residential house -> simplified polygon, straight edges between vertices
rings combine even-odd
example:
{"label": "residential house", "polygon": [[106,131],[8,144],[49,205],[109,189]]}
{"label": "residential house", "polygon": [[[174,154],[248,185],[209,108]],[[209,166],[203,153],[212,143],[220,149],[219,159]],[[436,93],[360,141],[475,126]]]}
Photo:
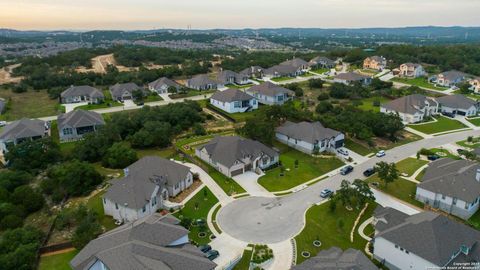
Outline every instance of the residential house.
{"label": "residential house", "polygon": [[265,76],[270,78],[285,77],[294,77],[299,76],[303,74],[307,71],[309,67],[309,63],[302,59],[298,58],[293,58],[295,59],[288,60],[281,63],[266,70],[265,70],[264,74]]}
{"label": "residential house", "polygon": [[399,76],[402,77],[416,78],[425,76],[426,75],[426,71],[424,69],[422,65],[415,63],[405,63],[400,65],[399,70]]}
{"label": "residential house", "polygon": [[385,69],[387,65],[387,61],[385,57],[381,56],[372,56],[364,59],[363,64],[363,68],[366,69],[371,69],[381,71]]}
{"label": "residential house", "polygon": [[5,154],[10,146],[16,145],[29,140],[34,140],[43,138],[49,135],[49,130],[48,125],[44,121],[33,119],[22,118],[21,120],[14,121],[4,127],[0,134],[0,148]]}
{"label": "residential house", "polygon": [[103,206],[106,215],[112,216],[115,220],[132,221],[153,214],[158,210],[165,207],[165,203],[170,197],[174,197],[193,184],[193,176],[189,167],[157,156],[146,156],[124,169],[124,177],[111,182],[112,184],[103,197]]}
{"label": "residential house", "polygon": [[381,104],[380,108],[380,112],[388,114],[397,114],[401,119],[404,124],[416,123],[423,121],[424,118],[437,114],[439,111],[439,105],[437,101],[433,98],[418,94],[414,94],[399,98],[384,104]]}
{"label": "residential house", "polygon": [[456,85],[462,82],[466,79],[466,74],[462,72],[454,70],[450,71],[447,71],[436,75],[430,78],[429,81],[437,85],[447,87],[451,87]]}
{"label": "residential house", "polygon": [[218,82],[211,79],[209,77],[207,74],[201,74],[199,75],[193,76],[191,79],[187,80],[187,87],[190,88],[197,90],[214,90],[218,88]]}
{"label": "residential house", "polygon": [[239,72],[241,74],[248,76],[248,78],[252,79],[255,78],[263,78],[264,74],[264,68],[263,68],[259,66],[252,66],[250,67],[245,69]]}
{"label": "residential house", "polygon": [[241,73],[237,73],[229,70],[223,70],[223,71],[218,72],[216,81],[218,82],[218,87],[221,88],[225,87],[230,84],[234,84],[243,85],[250,83],[248,74]]}
{"label": "residential house", "polygon": [[80,110],[74,110],[68,113],[60,114],[57,118],[57,122],[60,141],[69,141],[81,139],[85,134],[89,133],[94,132],[101,126],[105,125],[105,122],[102,116],[98,113],[92,111]]}
{"label": "residential house", "polygon": [[118,83],[110,87],[110,92],[113,100],[114,100],[122,102],[125,100],[133,100],[133,93],[136,91],[141,91],[146,95],[147,95],[146,91],[141,87],[134,83],[128,83],[118,84]]}
{"label": "residential house", "polygon": [[148,87],[150,91],[155,92],[159,94],[167,94],[169,90],[170,89],[174,89],[177,93],[183,86],[173,80],[170,79],[165,77],[162,77],[148,84]]}
{"label": "residential house", "polygon": [[139,270],[157,270],[161,269],[176,270],[196,269],[197,270],[213,270],[217,265],[206,258],[204,254],[196,247],[189,243],[188,230],[181,226],[179,220],[170,215],[163,216],[157,213],[137,221],[128,223],[103,234],[91,241],[70,261],[70,265],[73,270],[130,270],[134,269]]}
{"label": "residential house", "polygon": [[480,77],[476,77],[471,79],[467,82],[470,84],[470,90],[471,90],[478,94],[479,92],[480,94]]}
{"label": "residential house", "polygon": [[369,259],[362,251],[350,248],[344,251],[337,247],[332,247],[325,250],[320,251],[317,255],[293,267],[292,270],[362,270],[378,270],[379,268],[371,261]]}
{"label": "residential house", "polygon": [[236,136],[219,136],[214,138],[206,144],[202,145],[195,150],[196,156],[203,160],[228,177],[231,177],[242,174],[248,171],[256,172],[273,166],[279,162],[279,154],[274,150],[257,141],[252,140]]}
{"label": "residential house", "polygon": [[416,194],[416,199],[430,206],[459,217],[466,220],[478,211],[480,203],[480,163],[464,160],[455,160],[448,158],[443,158],[433,162],[429,165],[421,182],[417,185]]}
{"label": "residential house", "polygon": [[455,115],[460,115],[469,117],[477,115],[479,106],[479,103],[463,95],[460,94],[448,95],[440,97],[436,99],[440,106],[441,113],[447,113]]}
{"label": "residential house", "polygon": [[87,102],[95,104],[102,103],[105,99],[104,95],[101,91],[96,88],[86,85],[81,86],[71,86],[67,89],[61,93],[60,98],[62,104],[77,103],[82,102]]}
{"label": "residential house", "polygon": [[305,122],[295,123],[287,121],[275,130],[277,140],[291,147],[308,154],[313,154],[327,151],[332,152],[336,152],[336,150],[343,147],[345,138],[344,134],[338,131],[325,127],[319,122]]}
{"label": "residential house", "polygon": [[369,76],[353,72],[346,72],[348,73],[343,73],[337,74],[334,78],[334,82],[341,83],[348,85],[351,85],[358,82],[362,84],[363,85],[369,85],[373,79]]}
{"label": "residential house", "polygon": [[242,91],[235,89],[227,89],[229,90],[219,91],[213,94],[210,99],[210,104],[226,112],[231,113],[238,113],[250,111],[258,109],[258,103],[256,99],[250,95],[247,94]]}
{"label": "residential house", "polygon": [[479,269],[480,253],[480,232],[468,226],[440,214],[427,211],[409,216],[391,208],[384,208],[380,206],[374,211],[374,219],[375,235],[373,239],[373,250],[374,258],[384,264],[390,269],[397,270],[410,269],[414,270],[437,269],[454,269],[461,265],[469,265],[475,267],[471,269]]}
{"label": "residential house", "polygon": [[267,105],[281,105],[290,100],[294,98],[295,92],[293,91],[277,85],[270,82],[266,82],[259,85],[255,85],[246,90],[246,93],[256,98],[259,103]]}
{"label": "residential house", "polygon": [[309,65],[312,68],[329,68],[327,69],[335,68],[336,64],[336,62],[335,61],[323,56],[318,56],[310,60]]}

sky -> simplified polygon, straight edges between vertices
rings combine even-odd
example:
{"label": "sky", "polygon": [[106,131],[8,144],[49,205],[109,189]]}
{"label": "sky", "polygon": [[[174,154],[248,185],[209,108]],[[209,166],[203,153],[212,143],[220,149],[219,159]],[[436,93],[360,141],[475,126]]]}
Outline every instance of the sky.
{"label": "sky", "polygon": [[77,30],[104,29],[129,30],[173,28],[186,28],[189,24],[194,29],[230,28],[301,27],[337,28],[387,27],[418,26],[432,25],[441,26],[480,26],[480,0],[175,0],[16,0],[0,0],[0,28],[9,28],[23,30]]}

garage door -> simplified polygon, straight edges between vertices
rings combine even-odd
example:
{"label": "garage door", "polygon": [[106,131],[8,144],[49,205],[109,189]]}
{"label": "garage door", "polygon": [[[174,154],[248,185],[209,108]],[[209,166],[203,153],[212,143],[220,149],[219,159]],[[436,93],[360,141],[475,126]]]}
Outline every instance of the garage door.
{"label": "garage door", "polygon": [[464,111],[458,110],[455,112],[459,115],[465,116],[466,114],[466,112]]}
{"label": "garage door", "polygon": [[251,163],[246,165],[245,166],[245,171],[250,171],[252,168],[252,164]]}
{"label": "garage door", "polygon": [[237,170],[231,171],[231,175],[232,177],[238,175],[239,175],[243,173],[243,169],[239,169]]}

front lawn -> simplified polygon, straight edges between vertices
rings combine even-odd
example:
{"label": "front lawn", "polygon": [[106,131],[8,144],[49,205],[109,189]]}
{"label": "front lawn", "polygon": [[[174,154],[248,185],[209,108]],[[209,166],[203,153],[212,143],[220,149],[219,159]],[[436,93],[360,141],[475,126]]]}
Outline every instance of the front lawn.
{"label": "front lawn", "polygon": [[307,72],[299,76],[302,77],[311,77],[316,75],[309,72]]}
{"label": "front lawn", "polygon": [[375,183],[379,183],[372,186],[381,191],[399,199],[405,202],[409,203],[418,207],[423,208],[423,204],[415,199],[416,189],[417,185],[413,182],[412,182],[400,177],[394,181],[390,183],[385,188],[384,182],[378,178],[377,173],[365,180],[370,184]]}
{"label": "front lawn", "polygon": [[467,127],[462,123],[456,120],[441,116],[435,118],[438,120],[436,122],[416,125],[409,125],[409,127],[416,130],[426,134],[433,134],[437,133],[450,131],[465,128]]}
{"label": "front lawn", "polygon": [[256,84],[250,83],[247,84],[240,85],[234,84],[229,84],[225,86],[229,88],[230,89],[238,89],[249,88],[255,85]]}
{"label": "front lawn", "polygon": [[202,163],[207,167],[209,168],[208,174],[209,174],[212,178],[224,191],[227,195],[231,196],[231,195],[244,193],[246,192],[237,182],[221,173],[211,166],[198,158],[196,158],[196,160]]}
{"label": "front lawn", "polygon": [[[316,158],[276,142],[274,146],[280,150],[280,161],[285,169],[284,176],[280,176],[281,169],[279,167],[266,171],[264,176],[259,178],[258,183],[271,192],[276,192],[286,190],[302,184],[317,177],[329,172],[342,166],[345,163],[334,157]],[[298,160],[298,168],[295,168],[295,160]]]}
{"label": "front lawn", "polygon": [[278,77],[270,79],[275,82],[279,82],[286,81],[294,79],[294,77]]}
{"label": "front lawn", "polygon": [[218,90],[201,90],[203,91],[196,90],[190,89],[192,90],[189,90],[185,93],[177,93],[169,95],[170,98],[173,99],[185,98],[202,95],[205,95],[216,92]]}
{"label": "front lawn", "polygon": [[107,108],[114,107],[123,106],[123,104],[119,102],[113,101],[109,101],[98,104],[89,104],[76,107],[75,106],[75,110],[81,109],[84,110],[91,110]]}
{"label": "front lawn", "polygon": [[400,173],[404,173],[408,176],[412,175],[419,169],[423,166],[429,163],[427,161],[414,158],[407,158],[397,163],[396,166],[398,170]]}
{"label": "front lawn", "polygon": [[480,211],[480,210],[479,210],[466,222],[475,228],[475,229],[480,230]]}
{"label": "front lawn", "polygon": [[310,71],[318,74],[322,74],[331,70],[327,68],[320,68],[316,69],[313,69]]}
{"label": "front lawn", "polygon": [[353,151],[358,154],[363,155],[361,156],[366,156],[376,151],[374,150],[376,149],[367,147],[351,139],[346,139],[345,142],[345,147]]}
{"label": "front lawn", "polygon": [[242,258],[240,260],[235,266],[233,269],[234,270],[249,270],[250,264],[252,257],[253,249],[253,245],[249,244],[242,254]]}
{"label": "front lawn", "polygon": [[480,117],[471,119],[466,118],[467,120],[468,121],[476,126],[480,126]]}
{"label": "front lawn", "polygon": [[446,149],[440,148],[433,148],[428,150],[432,151],[435,154],[443,158],[444,157],[458,160],[461,159],[460,157],[456,155],[451,153],[451,152]]}
{"label": "front lawn", "polygon": [[449,89],[445,87],[439,87],[432,84],[427,81],[427,78],[423,77],[415,78],[412,79],[395,77],[395,78],[392,79],[392,81],[402,83],[420,87],[425,88],[443,91]]}
{"label": "front lawn", "polygon": [[70,270],[72,269],[69,264],[69,263],[76,255],[80,251],[76,250],[73,250],[68,252],[57,254],[46,256],[42,256],[39,263],[38,270]]}
{"label": "front lawn", "polygon": [[472,142],[470,143],[467,141],[469,140],[465,140],[457,142],[455,143],[463,147],[470,148],[474,149],[480,147],[480,137],[474,137],[473,139],[472,137]]}

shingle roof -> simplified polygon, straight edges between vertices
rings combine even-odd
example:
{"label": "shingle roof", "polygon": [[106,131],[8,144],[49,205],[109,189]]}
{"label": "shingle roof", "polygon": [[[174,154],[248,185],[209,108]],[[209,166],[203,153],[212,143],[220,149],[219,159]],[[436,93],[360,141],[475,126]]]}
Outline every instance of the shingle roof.
{"label": "shingle roof", "polygon": [[177,89],[181,88],[183,86],[178,83],[170,79],[165,77],[162,77],[148,84],[149,86],[155,89],[157,89],[163,86],[163,85],[167,85],[167,87],[174,87]]}
{"label": "shingle roof", "polygon": [[223,91],[219,91],[215,93],[211,96],[211,99],[223,102],[244,101],[253,99],[255,98],[237,89],[230,89]]}
{"label": "shingle roof", "polygon": [[318,141],[335,137],[342,133],[340,132],[329,128],[325,128],[320,122],[312,122],[314,123],[306,122],[295,123],[288,121],[276,129],[276,132],[288,136],[288,137],[307,142],[313,144]]}
{"label": "shingle roof", "polygon": [[478,104],[479,103],[463,95],[459,94],[454,94],[456,95],[448,95],[441,97],[437,98],[437,101],[443,106],[449,107],[451,108],[468,109]]}
{"label": "shingle roof", "polygon": [[265,82],[259,85],[255,85],[251,87],[247,90],[247,92],[258,93],[267,96],[275,96],[279,94],[285,94],[285,93],[292,96],[296,93],[295,92],[291,90],[277,85],[270,82]]}
{"label": "shingle roof", "polygon": [[382,221],[378,221],[375,225],[375,230],[379,231],[380,232],[385,230],[396,226],[404,222],[407,217],[409,217],[409,215],[390,207],[383,207],[379,204],[376,209],[374,211],[374,216],[377,220],[381,220]]}
{"label": "shingle roof", "polygon": [[110,90],[112,94],[112,96],[117,97],[122,96],[124,92],[129,92],[130,94],[136,90],[144,90],[136,84],[134,83],[130,83],[118,84],[118,83],[110,87]]}
{"label": "shingle roof", "polygon": [[425,107],[427,102],[431,106],[437,103],[431,98],[429,98],[423,95],[418,94],[414,94],[399,98],[382,105],[381,106],[387,109],[395,111],[401,113],[414,114],[418,112]]}
{"label": "shingle roof", "polygon": [[67,97],[84,96],[88,96],[92,98],[104,98],[104,96],[102,92],[96,88],[90,86],[84,85],[82,86],[72,86],[67,89],[61,93],[61,97],[63,98]]}
{"label": "shingle roof", "polygon": [[370,78],[369,76],[364,75],[353,72],[349,72],[345,73],[341,73],[335,76],[335,79],[343,80],[348,81],[357,81],[364,80]]}
{"label": "shingle roof", "polygon": [[260,66],[251,66],[251,67],[243,69],[243,70],[238,73],[243,74],[250,76],[256,73],[264,70],[265,69]]}
{"label": "shingle roof", "polygon": [[300,264],[293,267],[292,270],[338,270],[378,270],[378,268],[366,257],[364,253],[358,250],[350,248],[344,251],[337,247],[332,247],[332,248],[325,250],[319,252],[316,256],[309,259]]}
{"label": "shingle roof", "polygon": [[210,84],[217,84],[218,82],[211,79],[209,77],[207,74],[201,74],[197,75],[188,80],[188,85],[191,86],[204,86]]}
{"label": "shingle roof", "polygon": [[208,143],[197,148],[200,149],[205,149],[212,160],[225,166],[230,167],[237,161],[239,161],[247,156],[251,156],[253,160],[263,154],[273,157],[279,154],[274,150],[257,141],[252,140],[239,137],[240,136],[219,136],[214,138]]}
{"label": "shingle roof", "polygon": [[298,71],[298,68],[292,65],[275,65],[277,66],[273,66],[265,70],[265,73],[268,74],[275,75],[273,74],[277,73],[281,75],[286,75],[294,73]]}
{"label": "shingle roof", "polygon": [[281,66],[291,66],[297,69],[301,68],[301,67],[309,65],[307,64],[309,63],[300,58],[293,58],[293,59],[285,61],[279,64]]}
{"label": "shingle roof", "polygon": [[366,58],[372,60],[373,60],[377,62],[382,63],[382,62],[385,63],[386,61],[386,59],[384,57],[375,55],[376,56],[371,56]]}
{"label": "shingle roof", "polygon": [[421,64],[408,62],[401,65],[403,65],[408,66],[406,67],[411,67],[416,68],[421,66]]}
{"label": "shingle roof", "polygon": [[453,70],[449,71],[448,71],[440,73],[439,75],[442,75],[445,79],[450,81],[454,81],[458,79],[464,78],[467,75],[464,73],[459,71]]}
{"label": "shingle roof", "polygon": [[224,71],[220,71],[217,75],[217,81],[223,84],[226,84],[230,82],[229,79],[232,78],[235,80],[239,75],[239,74],[230,70],[222,70]]}
{"label": "shingle roof", "polygon": [[335,64],[335,61],[323,56],[318,56],[314,58],[309,62],[313,63],[317,63],[315,64],[321,63],[325,63],[331,65]]}
{"label": "shingle roof", "polygon": [[189,244],[177,246],[169,246],[175,241],[188,235],[188,230],[178,225],[178,220],[170,216],[162,216],[159,214],[155,214],[148,217],[124,225],[102,235],[88,243],[70,263],[73,269],[78,270],[87,270],[94,263],[99,260],[107,267],[111,270],[186,270],[192,269],[205,270],[210,270],[215,268],[216,264],[205,258],[203,253],[196,248]]}
{"label": "shingle roof", "polygon": [[60,114],[57,118],[58,125],[59,129],[60,129],[67,125],[68,126],[75,128],[93,126],[104,125],[105,123],[102,116],[98,113],[91,111],[82,110],[78,109],[80,110],[75,110],[68,113]]}
{"label": "shingle roof", "polygon": [[0,134],[0,139],[5,141],[17,139],[35,137],[40,136],[44,136],[46,132],[45,122],[37,119],[31,119],[23,118],[23,119],[12,122],[3,128],[2,132]]}
{"label": "shingle roof", "polygon": [[422,182],[418,184],[418,187],[432,192],[460,199],[466,202],[471,203],[480,196],[480,181],[476,180],[477,169],[480,169],[480,164],[471,161],[463,160],[455,160],[448,158],[443,158],[430,163],[422,179]]}

